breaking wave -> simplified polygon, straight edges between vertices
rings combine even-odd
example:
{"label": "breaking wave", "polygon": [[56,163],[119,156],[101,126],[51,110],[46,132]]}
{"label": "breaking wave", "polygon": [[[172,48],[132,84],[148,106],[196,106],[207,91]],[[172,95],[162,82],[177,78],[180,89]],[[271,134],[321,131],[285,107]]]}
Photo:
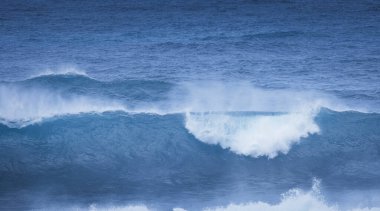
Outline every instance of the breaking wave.
{"label": "breaking wave", "polygon": [[[358,205],[351,207],[341,206],[336,203],[327,203],[321,191],[320,180],[314,178],[313,184],[311,189],[306,191],[298,188],[291,189],[281,195],[281,200],[277,203],[270,203],[262,201],[250,202],[239,204],[232,203],[226,206],[209,207],[200,209],[204,211],[257,211],[281,211],[285,210],[300,211],[379,211],[380,207],[373,206],[369,207]],[[100,206],[93,204],[86,208],[81,208],[77,207],[76,210],[101,211],[152,211],[159,210],[145,205],[113,206]],[[171,210],[173,211],[187,211],[187,209],[176,207]]]}
{"label": "breaking wave", "polygon": [[50,68],[46,69],[35,74],[30,77],[31,78],[35,78],[52,75],[71,75],[84,76],[89,77],[87,73],[83,70],[73,66],[63,66],[59,68],[53,68],[55,69]]}
{"label": "breaking wave", "polygon": [[[336,209],[333,205],[321,200],[310,192],[296,191],[279,201],[273,201],[273,197],[291,188],[308,185],[311,177],[321,178],[329,189],[349,190],[363,188],[379,190],[380,160],[379,154],[380,114],[350,111],[337,99],[322,93],[287,90],[272,90],[257,88],[248,83],[226,83],[206,82],[177,84],[159,81],[130,80],[118,81],[98,81],[85,76],[68,74],[64,75],[46,75],[15,82],[0,82],[0,186],[4,191],[0,193],[0,199],[10,198],[15,199],[0,205],[0,209],[8,210],[26,208],[35,209],[34,200],[59,201],[64,196],[75,204],[77,199],[87,208],[89,204],[96,204],[91,208],[100,210],[108,208],[101,205],[103,197],[120,197],[119,201],[141,206],[123,207],[127,209],[152,209],[149,202],[168,203],[162,210],[180,207],[191,210],[214,209],[289,209],[293,206],[308,209]],[[202,204],[199,198],[216,200],[221,196],[227,197],[216,201],[231,200],[235,204],[222,203]],[[240,197],[263,195],[263,198],[244,198]],[[180,200],[185,204],[176,204]],[[253,203],[241,204],[248,201]]]}
{"label": "breaking wave", "polygon": [[186,113],[186,128],[200,140],[210,144],[220,144],[223,148],[227,148],[238,154],[249,155],[256,157],[265,155],[271,158],[275,157],[280,152],[287,154],[292,144],[299,142],[301,138],[306,138],[309,134],[318,133],[320,129],[314,121],[316,112],[311,114],[307,113],[298,113],[271,115],[266,114],[262,115],[258,114],[248,115],[203,113],[199,114]]}
{"label": "breaking wave", "polygon": [[238,154],[249,155],[254,157],[265,156],[272,158],[276,157],[279,153],[287,153],[293,144],[299,143],[302,138],[306,138],[311,134],[318,134],[320,130],[319,126],[314,120],[321,108],[328,107],[337,110],[344,110],[345,108],[337,99],[318,92],[302,92],[291,90],[265,90],[257,88],[246,82],[234,83],[203,82],[197,83],[167,84],[162,82],[146,81],[130,81],[102,82],[87,77],[75,69],[63,69],[66,71],[58,71],[56,75],[44,75],[18,82],[0,82],[0,122],[10,127],[21,128],[54,117],[87,113],[98,113],[122,111],[127,114],[168,115],[173,114],[184,114],[184,127],[200,141],[210,144],[217,144]]}
{"label": "breaking wave", "polygon": [[320,190],[320,180],[314,180],[312,188],[308,191],[304,191],[300,189],[292,189],[287,192],[283,194],[280,202],[276,204],[272,204],[260,201],[256,202],[251,202],[243,204],[230,204],[224,207],[208,208],[204,209],[204,211],[250,211],[254,210],[267,211],[280,211],[284,210],[301,211],[344,211],[342,210],[351,211],[376,211],[380,210],[380,207],[365,207],[360,208],[360,206],[353,208],[343,208],[336,204],[330,204],[326,202]]}

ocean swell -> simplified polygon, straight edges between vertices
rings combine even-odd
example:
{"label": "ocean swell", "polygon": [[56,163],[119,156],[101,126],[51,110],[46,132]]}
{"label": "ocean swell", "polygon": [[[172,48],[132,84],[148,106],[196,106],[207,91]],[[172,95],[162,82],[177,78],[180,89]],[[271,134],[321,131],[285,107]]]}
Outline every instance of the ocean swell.
{"label": "ocean swell", "polygon": [[184,127],[199,140],[208,144],[216,144],[237,154],[255,157],[264,156],[274,158],[280,153],[286,154],[292,146],[312,134],[318,134],[320,129],[315,119],[322,107],[333,107],[337,110],[344,108],[336,99],[317,92],[303,92],[288,90],[266,90],[255,87],[248,82],[234,83],[205,82],[173,84],[151,81],[130,81],[104,82],[89,78],[84,75],[60,75],[40,76],[23,81],[15,82],[0,82],[0,122],[10,127],[24,127],[53,117],[89,113],[97,113],[121,111],[125,114],[150,114],[159,115],[184,114]]}

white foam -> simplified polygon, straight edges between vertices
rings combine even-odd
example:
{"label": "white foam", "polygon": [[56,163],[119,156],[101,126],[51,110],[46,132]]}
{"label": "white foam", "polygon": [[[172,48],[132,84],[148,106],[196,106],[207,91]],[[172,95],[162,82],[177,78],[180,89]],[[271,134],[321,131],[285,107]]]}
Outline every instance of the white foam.
{"label": "white foam", "polygon": [[[312,191],[308,192],[303,191],[298,189],[292,189],[283,195],[281,202],[277,204],[272,204],[264,202],[251,202],[243,204],[230,204],[224,207],[206,208],[202,211],[289,211],[287,210],[296,211],[380,211],[380,207],[362,207],[350,209],[343,209],[336,205],[330,205],[326,203],[320,195],[318,195]],[[124,206],[120,206],[98,207],[91,205],[89,209],[80,209],[78,208],[74,210],[102,211],[154,211],[154,209],[150,209],[144,205],[134,206],[135,205]],[[186,211],[186,209],[180,208],[173,208],[172,211]]]}
{"label": "white foam", "polygon": [[299,91],[283,89],[279,90],[271,90],[258,88],[247,82],[231,83],[211,82],[185,83],[174,89],[170,96],[169,105],[164,105],[170,110],[174,110],[188,112],[202,112],[217,111],[221,112],[248,111],[255,111],[282,112],[297,111],[308,109],[312,109],[323,106],[339,110],[345,110],[347,109],[332,96],[317,92],[307,91]]}
{"label": "white foam", "polygon": [[207,114],[196,114],[186,113],[186,128],[198,139],[210,144],[219,144],[222,148],[227,148],[238,154],[249,155],[256,157],[261,156],[267,156],[270,158],[276,157],[279,152],[286,153],[288,152],[292,144],[299,142],[301,137],[306,137],[310,134],[319,132],[319,126],[313,121],[314,113],[294,113],[282,115],[268,116],[249,116],[245,115],[241,116],[225,114]]}
{"label": "white foam", "polygon": [[[297,143],[303,138],[320,131],[319,126],[315,123],[314,118],[318,113],[320,108],[324,106],[331,107],[330,99],[325,95],[313,92],[298,92],[290,90],[262,90],[247,83],[231,84],[209,83],[205,84],[187,85],[185,89],[187,93],[183,101],[185,106],[182,106],[186,112],[186,128],[198,139],[209,144],[217,144],[238,154],[249,155],[254,157],[265,156],[272,158],[278,155],[278,153],[287,153],[293,144]],[[270,115],[266,114],[246,115],[248,114],[237,115],[229,112],[238,112],[242,113],[242,111],[283,112],[282,114]]]}
{"label": "white foam", "polygon": [[269,211],[283,211],[287,210],[296,211],[357,211],[380,211],[380,207],[363,207],[359,206],[355,208],[343,208],[337,204],[330,204],[326,202],[323,196],[320,191],[320,181],[314,178],[312,189],[309,191],[304,191],[300,189],[292,189],[287,192],[283,194],[280,202],[276,204],[272,204],[265,202],[260,201],[256,202],[251,202],[243,204],[235,204],[233,203],[223,207],[205,208],[204,211]]}
{"label": "white foam", "polygon": [[36,122],[40,121],[45,118],[48,118],[60,115],[75,114],[90,112],[102,112],[109,111],[126,110],[125,106],[112,100],[96,99],[83,96],[69,95],[71,96],[65,96],[59,93],[40,89],[28,89],[4,85],[0,85],[0,120],[7,124],[14,123],[12,126],[21,127]]}
{"label": "white foam", "polygon": [[319,186],[319,181],[315,180],[311,191],[306,192],[299,189],[292,189],[287,192],[283,194],[280,203],[276,204],[271,204],[264,202],[259,201],[257,202],[251,202],[244,204],[230,204],[226,207],[206,208],[205,211],[234,211],[238,210],[245,211],[257,210],[264,211],[280,211],[284,210],[301,211],[333,211],[337,210],[337,206],[330,206],[325,203],[322,196],[320,195]]}
{"label": "white foam", "polygon": [[77,75],[88,76],[86,72],[87,71],[85,71],[74,66],[60,66],[62,67],[54,68],[48,68],[38,72],[39,73],[33,74],[31,78],[43,76],[50,75]]}
{"label": "white foam", "polygon": [[139,205],[121,206],[117,206],[103,207],[99,207],[94,204],[90,205],[90,206],[88,210],[91,211],[147,211],[151,210],[149,209],[144,205]]}
{"label": "white foam", "polygon": [[[320,180],[314,178],[313,184],[311,189],[307,191],[296,188],[292,189],[281,195],[281,200],[277,203],[270,203],[262,201],[249,202],[240,204],[231,203],[226,206],[208,207],[201,209],[204,211],[285,211],[289,210],[294,211],[380,211],[380,207],[378,205],[374,204],[370,206],[356,205],[352,205],[348,207],[341,204],[327,202],[321,192],[320,184]],[[108,206],[103,206],[99,207],[95,205],[91,205],[88,209],[78,209],[76,210],[103,211],[144,211],[155,210],[144,205]],[[174,211],[187,211],[183,208],[178,207],[171,209]]]}

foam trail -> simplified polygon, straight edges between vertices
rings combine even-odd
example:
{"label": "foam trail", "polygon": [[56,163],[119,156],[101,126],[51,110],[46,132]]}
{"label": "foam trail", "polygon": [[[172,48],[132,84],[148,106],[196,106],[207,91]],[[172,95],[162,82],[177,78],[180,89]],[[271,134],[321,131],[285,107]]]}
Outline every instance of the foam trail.
{"label": "foam trail", "polygon": [[0,120],[9,126],[16,127],[22,127],[26,125],[40,121],[45,118],[48,118],[60,115],[77,114],[87,112],[100,112],[122,110],[126,110],[125,106],[118,103],[116,101],[100,99],[93,99],[88,97],[75,95],[65,96],[57,92],[52,92],[40,89],[26,89],[18,87],[12,87],[4,85],[0,85]]}

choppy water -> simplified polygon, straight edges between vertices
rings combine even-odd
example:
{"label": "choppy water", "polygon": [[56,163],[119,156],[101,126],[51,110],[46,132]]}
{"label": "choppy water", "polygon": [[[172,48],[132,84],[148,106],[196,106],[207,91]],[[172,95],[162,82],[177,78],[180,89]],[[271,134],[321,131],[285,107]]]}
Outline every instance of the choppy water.
{"label": "choppy water", "polygon": [[0,6],[0,210],[60,209],[171,210],[176,207],[188,210],[215,209],[230,210],[325,210],[380,209],[380,192],[380,4],[376,1],[198,1],[130,1],[56,2],[42,1],[1,1]]}

